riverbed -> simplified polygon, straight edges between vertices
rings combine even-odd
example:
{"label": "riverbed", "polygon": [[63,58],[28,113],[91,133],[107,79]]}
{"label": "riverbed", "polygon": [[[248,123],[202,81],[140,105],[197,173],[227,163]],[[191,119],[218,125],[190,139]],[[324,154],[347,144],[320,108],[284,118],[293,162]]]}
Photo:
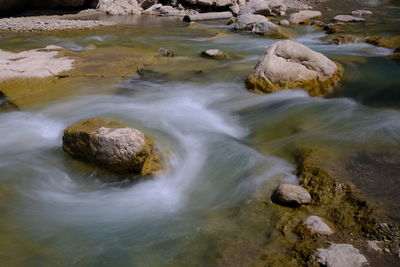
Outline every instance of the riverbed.
{"label": "riverbed", "polygon": [[[292,154],[297,147],[324,147],[338,155],[393,151],[400,147],[400,92],[400,66],[386,57],[392,51],[363,43],[354,43],[336,46],[320,39],[325,34],[311,26],[296,28],[293,39],[343,64],[344,76],[333,94],[326,98],[312,98],[302,89],[291,89],[267,95],[252,94],[245,89],[243,82],[267,47],[276,40],[245,33],[234,32],[230,26],[216,22],[189,25],[177,19],[138,18],[133,16],[108,18],[123,24],[112,28],[62,33],[1,33],[0,49],[15,51],[40,48],[57,44],[78,57],[94,50],[107,51],[108,58],[99,61],[118,65],[118,52],[127,49],[137,55],[157,57],[159,47],[167,48],[175,53],[174,59],[152,61],[141,67],[142,75],[137,74],[137,69],[124,69],[130,75],[104,75],[97,77],[80,77],[64,88],[61,84],[55,92],[42,91],[21,99],[20,110],[0,113],[0,236],[0,266],[212,266],[217,265],[218,251],[237,239],[257,236],[257,227],[268,229],[269,225],[255,227],[252,220],[234,212],[257,196],[262,186],[274,187],[278,181],[297,181]],[[72,160],[61,149],[63,128],[89,117],[103,117],[119,121],[139,129],[152,136],[165,156],[166,170],[152,179],[116,182],[112,175],[94,167]],[[398,182],[370,193],[372,201],[387,199],[392,218],[399,219],[398,194]],[[216,48],[223,50],[232,57],[228,62],[199,58],[201,51]],[[386,181],[393,181],[399,172],[394,163]],[[393,32],[392,24],[388,19],[386,31]],[[75,79],[76,73],[64,79]]]}

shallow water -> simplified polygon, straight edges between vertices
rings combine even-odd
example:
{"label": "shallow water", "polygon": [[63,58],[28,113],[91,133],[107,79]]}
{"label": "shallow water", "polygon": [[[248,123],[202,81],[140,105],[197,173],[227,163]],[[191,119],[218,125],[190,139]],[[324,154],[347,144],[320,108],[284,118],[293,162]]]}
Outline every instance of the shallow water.
{"label": "shallow water", "polygon": [[[256,95],[246,91],[243,82],[267,46],[276,41],[248,34],[232,32],[230,27],[209,23],[197,28],[188,28],[187,24],[174,20],[159,20],[145,25],[139,20],[112,30],[85,31],[68,34],[1,34],[0,48],[14,50],[39,48],[51,44],[59,45],[72,51],[82,51],[101,48],[130,47],[147,54],[156,54],[160,47],[171,49],[180,57],[193,57],[194,64],[175,62],[148,66],[157,72],[155,77],[143,78],[132,72],[132,76],[121,80],[108,90],[103,90],[92,80],[80,83],[79,94],[33,106],[28,110],[0,113],[0,210],[2,219],[0,223],[0,266],[108,266],[215,265],[212,251],[223,243],[215,240],[230,240],[233,236],[224,236],[228,229],[237,227],[234,215],[224,216],[225,210],[245,204],[265,182],[277,180],[297,181],[292,171],[296,168],[289,160],[291,152],[298,146],[325,146],[341,154],[364,149],[381,150],[385,148],[397,149],[400,145],[399,95],[400,67],[384,57],[391,51],[364,44],[333,46],[318,40],[323,35],[309,27],[302,27],[296,40],[343,63],[346,72],[338,89],[329,99],[311,98],[302,90],[287,90],[268,95]],[[144,131],[154,138],[166,157],[167,170],[153,179],[135,182],[104,183],[114,177],[95,168],[72,160],[63,153],[60,146],[63,129],[68,125],[89,117],[104,117],[120,121]],[[198,54],[206,48],[220,48],[234,56],[231,62],[219,62],[197,59]],[[214,233],[210,240],[203,232]],[[244,226],[239,231],[252,232]],[[218,32],[224,33],[214,38]]]}

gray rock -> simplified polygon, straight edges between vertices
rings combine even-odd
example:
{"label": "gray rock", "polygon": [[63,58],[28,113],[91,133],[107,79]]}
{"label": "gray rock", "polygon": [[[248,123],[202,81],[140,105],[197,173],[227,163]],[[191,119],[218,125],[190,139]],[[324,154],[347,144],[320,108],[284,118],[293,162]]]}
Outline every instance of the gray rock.
{"label": "gray rock", "polygon": [[212,12],[196,14],[192,14],[184,16],[183,20],[188,22],[195,21],[212,20],[225,19],[229,19],[233,17],[233,16],[232,12],[227,11],[225,12]]}
{"label": "gray rock", "polygon": [[304,222],[304,224],[312,233],[320,235],[329,235],[334,234],[334,231],[318,216],[309,216]]}
{"label": "gray rock", "polygon": [[201,56],[207,58],[220,60],[225,59],[229,59],[229,55],[227,54],[223,51],[218,49],[212,49],[204,51],[201,54]]}
{"label": "gray rock", "polygon": [[365,22],[365,19],[359,17],[355,17],[350,15],[338,15],[334,17],[333,20],[337,22]]}
{"label": "gray rock", "polygon": [[116,122],[110,122],[95,118],[82,121],[69,127],[64,130],[63,141],[63,150],[68,154],[74,158],[92,162],[102,167],[113,171],[122,172],[131,172],[144,175],[148,174],[153,157],[153,145],[151,139],[138,130],[130,127],[125,126]]}
{"label": "gray rock", "polygon": [[97,8],[99,11],[112,15],[121,15],[136,14],[140,14],[143,10],[139,5],[137,1],[135,0],[99,0]]}
{"label": "gray rock", "polygon": [[274,43],[268,48],[255,67],[253,71],[246,80],[246,85],[249,90],[260,93],[269,93],[288,88],[303,88],[308,90],[310,95],[315,96],[322,96],[328,92],[339,80],[343,71],[340,66],[323,55],[299,43],[287,40]]}
{"label": "gray rock", "polygon": [[159,8],[159,12],[164,16],[179,16],[181,13],[181,11],[171,6],[162,6]]}
{"label": "gray rock", "polygon": [[279,24],[283,26],[289,26],[290,24],[290,22],[288,20],[284,19],[280,21]]}
{"label": "gray rock", "polygon": [[265,17],[261,15],[256,15],[249,13],[245,14],[243,14],[238,16],[237,18],[237,22],[235,23],[234,28],[236,30],[252,30],[255,24],[265,22],[269,22],[269,20]]}
{"label": "gray rock", "polygon": [[164,57],[174,57],[174,53],[168,49],[164,48],[159,48],[159,54]]}
{"label": "gray rock", "polygon": [[278,185],[278,187],[274,190],[273,197],[280,203],[288,205],[297,205],[306,204],[311,202],[311,196],[308,191],[304,188],[298,185],[286,183],[282,183]]}
{"label": "gray rock", "polygon": [[377,251],[379,251],[377,252],[382,251],[382,247],[381,249],[379,245],[380,241],[373,240],[375,241],[367,241],[368,247],[372,250]]}
{"label": "gray rock", "polygon": [[253,26],[252,31],[253,32],[257,34],[258,34],[274,38],[288,38],[289,34],[285,32],[285,30],[281,27],[269,21],[264,21],[257,23]]}
{"label": "gray rock", "polygon": [[372,15],[373,13],[372,11],[366,10],[354,10],[356,11],[352,11],[351,13],[353,16],[357,16],[360,17],[366,15]]}
{"label": "gray rock", "polygon": [[268,16],[273,16],[284,15],[287,9],[287,8],[283,3],[281,0],[272,0],[268,1],[262,0],[250,0],[247,4],[241,7],[239,14],[245,14],[249,13],[252,14],[256,14]]}
{"label": "gray rock", "polygon": [[309,23],[311,19],[318,18],[322,16],[322,13],[319,11],[307,10],[303,10],[296,13],[291,14],[289,18],[289,22],[293,24],[305,24]]}
{"label": "gray rock", "polygon": [[232,0],[184,0],[187,2],[194,5],[211,6],[215,6],[219,7],[228,6],[232,4],[233,3]]}
{"label": "gray rock", "polygon": [[358,249],[354,248],[351,244],[333,244],[327,249],[317,249],[316,254],[317,262],[324,266],[331,267],[358,267],[367,266],[368,262],[365,256],[360,253]]}

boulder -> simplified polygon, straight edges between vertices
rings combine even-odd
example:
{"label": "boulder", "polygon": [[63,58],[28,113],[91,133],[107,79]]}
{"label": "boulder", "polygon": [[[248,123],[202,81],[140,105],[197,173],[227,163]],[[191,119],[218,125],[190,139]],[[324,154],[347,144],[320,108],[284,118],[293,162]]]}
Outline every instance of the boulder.
{"label": "boulder", "polygon": [[274,0],[270,1],[260,0],[250,0],[248,3],[240,8],[239,14],[245,14],[249,13],[252,14],[256,14],[268,16],[278,16],[285,15],[287,8],[283,3],[281,0]]}
{"label": "boulder", "polygon": [[230,58],[228,54],[227,55],[224,51],[217,49],[209,49],[211,50],[206,50],[202,52],[201,51],[201,56],[205,58],[221,60],[228,59]]}
{"label": "boulder", "polygon": [[225,19],[229,19],[233,17],[233,16],[232,12],[227,11],[225,12],[212,12],[196,14],[192,14],[184,16],[183,20],[188,22],[197,21],[210,20]]}
{"label": "boulder", "polygon": [[232,4],[233,4],[232,0],[184,0],[187,2],[193,5],[208,6],[212,6],[221,7],[228,6]]}
{"label": "boulder", "polygon": [[296,13],[291,14],[289,18],[289,22],[293,24],[305,24],[309,23],[311,19],[318,18],[322,16],[322,13],[319,11],[307,10],[303,10]]}
{"label": "boulder", "polygon": [[245,82],[247,88],[251,91],[259,93],[269,93],[288,88],[306,88],[311,96],[322,96],[329,92],[333,86],[337,84],[342,74],[342,66],[334,62],[323,55],[299,43],[288,40],[276,42],[269,47],[259,61],[250,75]]}
{"label": "boulder", "polygon": [[298,205],[307,204],[311,202],[311,196],[308,191],[304,188],[298,185],[286,183],[282,183],[278,185],[278,186],[274,191],[272,197],[277,203],[287,205],[292,205],[296,206]]}
{"label": "boulder", "polygon": [[311,216],[310,216],[303,222],[306,227],[311,233],[321,235],[329,235],[334,234],[334,231],[318,216],[313,216],[315,215]]}
{"label": "boulder", "polygon": [[248,13],[246,14],[240,15],[237,17],[237,21],[234,26],[234,29],[237,30],[252,30],[255,24],[261,23],[264,22],[269,22],[269,20],[264,16],[260,15],[256,15]]}
{"label": "boulder", "polygon": [[333,244],[327,249],[317,249],[316,254],[317,262],[324,266],[331,267],[360,267],[364,266],[368,264],[366,257],[360,253],[358,249],[354,248],[351,244]]}
{"label": "boulder", "polygon": [[360,17],[364,15],[372,15],[373,13],[372,11],[366,10],[354,10],[356,11],[352,11],[351,14],[354,16],[358,16]]}
{"label": "boulder", "polygon": [[99,0],[97,7],[98,10],[105,13],[112,15],[120,15],[137,14],[141,14],[142,10],[142,8],[141,8],[136,0]]}
{"label": "boulder", "polygon": [[273,38],[283,39],[284,38],[288,38],[289,34],[281,27],[269,21],[262,21],[264,22],[257,23],[253,26],[252,31],[254,33],[266,36]]}
{"label": "boulder", "polygon": [[333,16],[333,20],[337,22],[345,22],[343,23],[352,22],[365,22],[365,19],[362,18],[349,15],[338,15],[334,17]]}
{"label": "boulder", "polygon": [[284,19],[280,21],[279,24],[283,26],[289,26],[290,24],[290,22],[288,20]]}
{"label": "boulder", "polygon": [[64,129],[63,142],[63,150],[73,158],[94,163],[99,166],[115,172],[130,173],[141,175],[147,175],[152,173],[157,170],[156,158],[151,138],[147,136],[139,130],[123,125],[117,122],[107,121],[97,118],[92,118],[77,123]]}
{"label": "boulder", "polygon": [[171,6],[161,6],[159,9],[160,14],[164,16],[178,16],[182,14],[181,11]]}

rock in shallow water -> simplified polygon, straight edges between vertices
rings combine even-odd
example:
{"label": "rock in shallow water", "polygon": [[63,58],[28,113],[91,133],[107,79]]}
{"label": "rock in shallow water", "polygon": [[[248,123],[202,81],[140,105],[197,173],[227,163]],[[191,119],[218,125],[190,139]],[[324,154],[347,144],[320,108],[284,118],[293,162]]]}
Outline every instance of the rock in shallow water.
{"label": "rock in shallow water", "polygon": [[288,88],[306,88],[311,96],[322,96],[329,92],[331,88],[337,84],[342,74],[342,69],[340,65],[334,62],[323,55],[299,43],[287,40],[277,42],[271,45],[256,65],[254,70],[246,80],[246,87],[251,91],[259,93],[270,93]]}
{"label": "rock in shallow water", "polygon": [[327,249],[317,249],[316,255],[317,259],[317,262],[324,266],[331,267],[360,267],[365,266],[368,262],[364,255],[360,254],[359,250],[355,248],[349,244],[333,244]]}
{"label": "rock in shallow water", "polygon": [[334,17],[333,20],[337,22],[365,22],[365,19],[359,17],[355,17],[350,15],[338,15]]}
{"label": "rock in shallow water", "polygon": [[155,153],[154,152],[152,140],[137,129],[127,127],[117,122],[111,122],[96,118],[92,118],[77,123],[65,129],[63,137],[63,150],[73,158],[91,162],[96,164],[101,167],[118,172],[129,172],[141,175],[147,175],[157,170]]}
{"label": "rock in shallow water", "polygon": [[289,18],[289,22],[293,24],[305,24],[309,23],[311,19],[317,18],[321,17],[322,13],[320,11],[308,10],[303,10],[296,13],[291,14]]}
{"label": "rock in shallow water", "polygon": [[308,191],[304,188],[298,185],[286,183],[282,183],[278,185],[278,187],[274,190],[273,194],[273,198],[279,203],[281,203],[287,205],[297,205],[306,204],[311,202],[311,196]]}
{"label": "rock in shallow water", "polygon": [[228,59],[230,58],[228,54],[227,55],[224,51],[217,49],[211,49],[201,52],[201,56],[205,58],[215,59],[220,60],[224,59]]}
{"label": "rock in shallow water", "polygon": [[316,216],[312,215],[314,216],[310,216],[304,221],[304,225],[308,228],[308,230],[314,234],[323,235],[330,235],[334,233],[334,231],[318,216]]}

